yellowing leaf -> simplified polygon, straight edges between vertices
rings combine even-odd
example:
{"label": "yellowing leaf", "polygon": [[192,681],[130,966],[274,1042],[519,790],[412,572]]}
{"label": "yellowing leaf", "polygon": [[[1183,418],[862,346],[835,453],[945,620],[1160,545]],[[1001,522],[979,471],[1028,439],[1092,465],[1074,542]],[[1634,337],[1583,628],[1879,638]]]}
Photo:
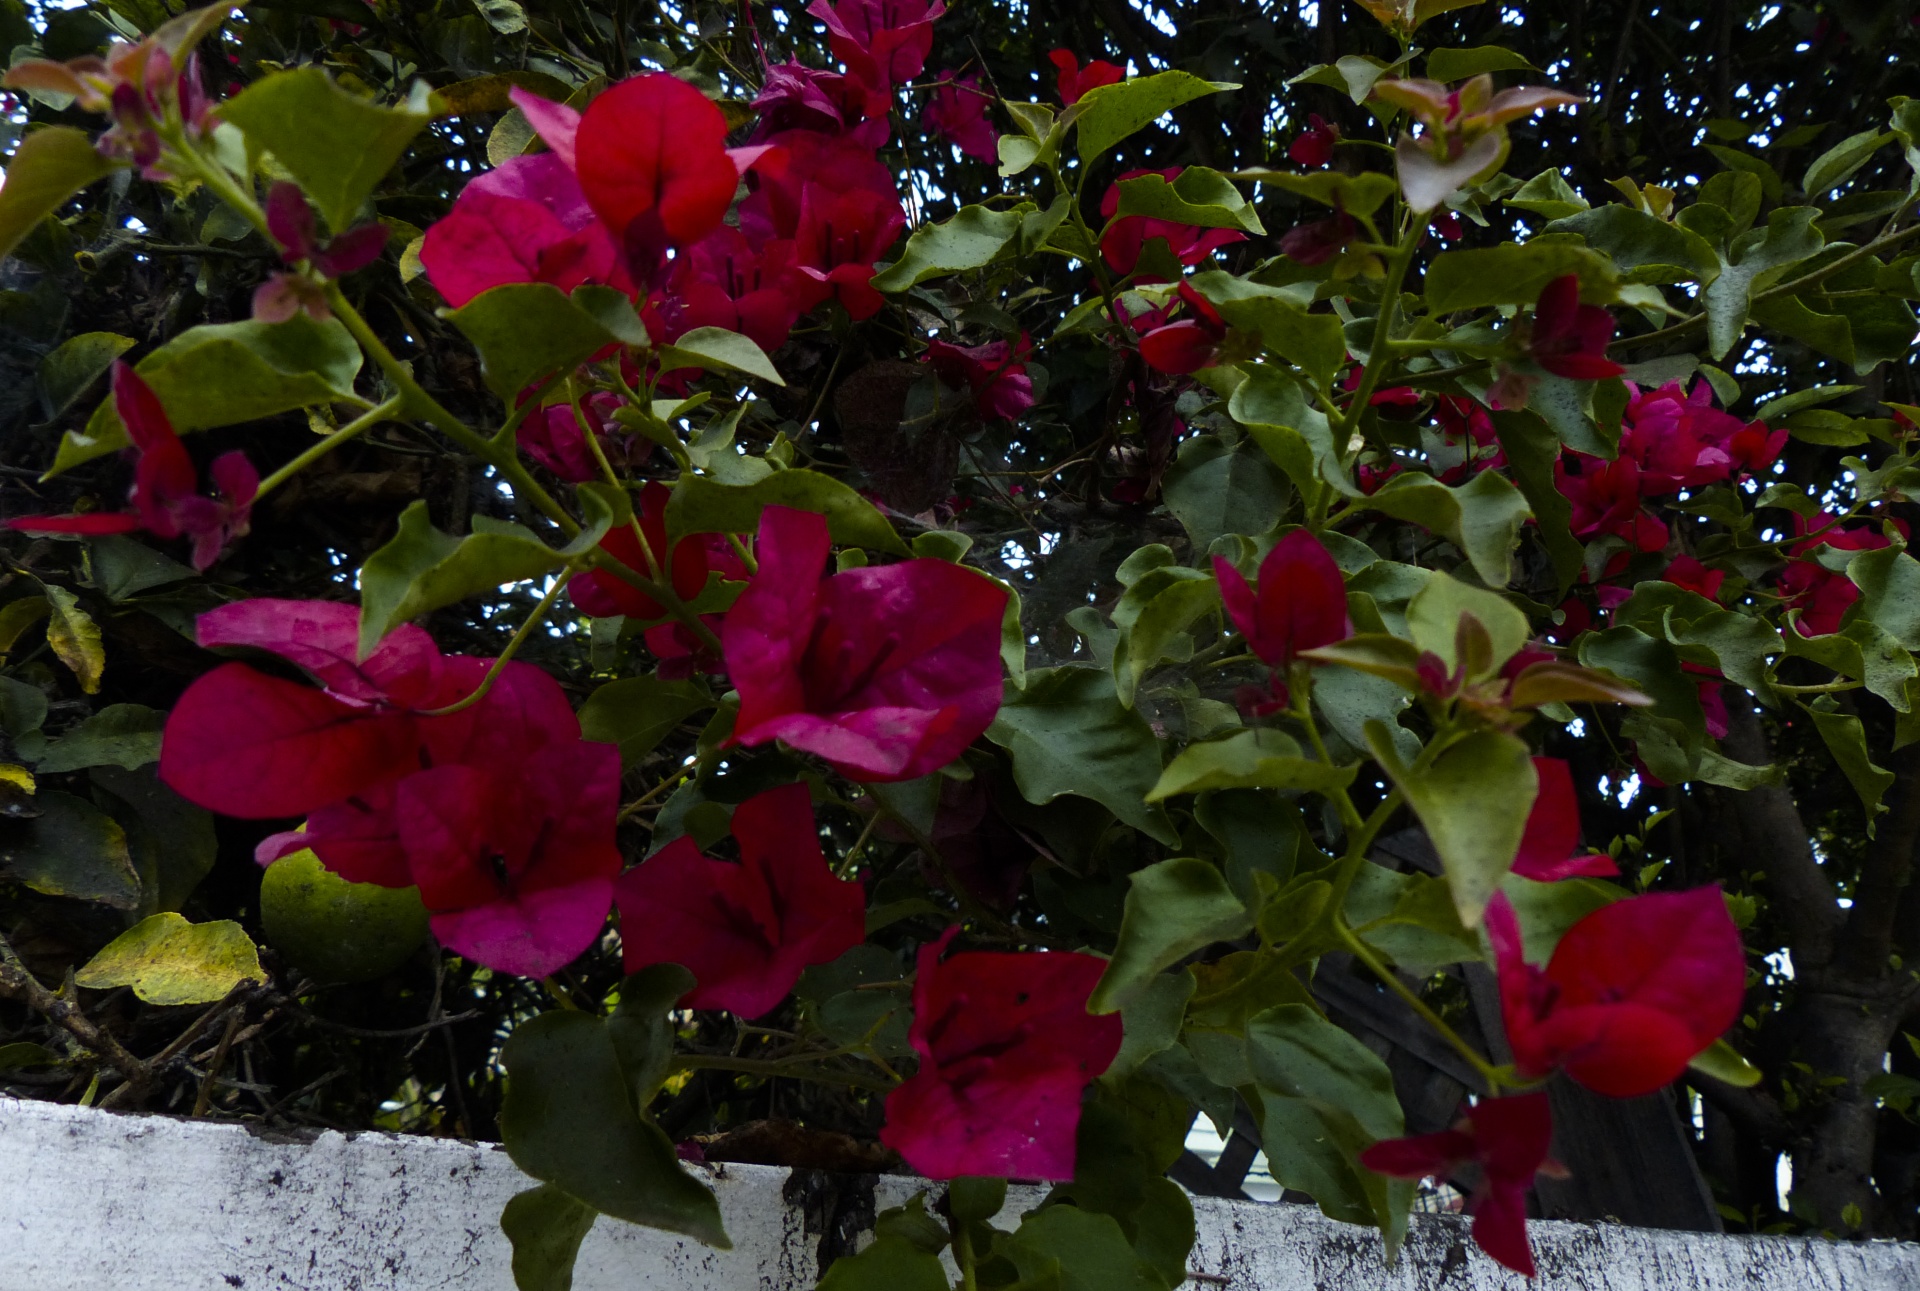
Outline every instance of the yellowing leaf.
{"label": "yellowing leaf", "polygon": [[86,694],[98,693],[105,665],[104,648],[100,628],[79,605],[76,597],[69,590],[48,584],[44,589],[51,612],[47,629],[47,640],[56,655],[75,675]]}
{"label": "yellowing leaf", "polygon": [[195,926],[178,913],[153,914],[105,946],[75,977],[76,984],[93,990],[128,985],[139,999],[155,1005],[179,1005],[215,1002],[225,997],[239,982],[265,980],[256,949],[238,923],[226,919]]}
{"label": "yellowing leaf", "polygon": [[0,607],[0,656],[10,652],[23,633],[41,619],[47,617],[51,608],[44,596],[28,596],[10,602]]}

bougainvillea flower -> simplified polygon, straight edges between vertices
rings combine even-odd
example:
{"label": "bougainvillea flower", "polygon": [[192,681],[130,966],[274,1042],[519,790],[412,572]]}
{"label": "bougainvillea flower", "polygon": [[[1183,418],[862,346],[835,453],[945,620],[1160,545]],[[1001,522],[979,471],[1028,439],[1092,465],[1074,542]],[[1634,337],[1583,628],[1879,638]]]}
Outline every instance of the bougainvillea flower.
{"label": "bougainvillea flower", "polygon": [[962,953],[942,962],[941,956],[959,930],[954,928],[919,952],[910,1042],[921,1057],[918,1072],[889,1095],[881,1138],[922,1175],[940,1180],[969,1175],[1065,1180],[1073,1178],[1083,1088],[1110,1066],[1123,1037],[1119,1015],[1088,1015],[1085,1005],[1106,961],[1082,953]]}
{"label": "bougainvillea flower", "polygon": [[616,746],[575,740],[554,743],[505,764],[436,766],[407,777],[397,786],[395,812],[412,882],[418,886],[435,935],[442,944],[489,969],[542,978],[565,966],[593,944],[605,924],[621,859],[613,834],[619,803],[620,757]]}
{"label": "bougainvillea flower", "polygon": [[1726,575],[1725,571],[1709,568],[1692,555],[1681,555],[1672,560],[1662,575],[1662,580],[1696,593],[1710,600],[1717,600]]}
{"label": "bougainvillea flower", "polygon": [[1283,254],[1303,265],[1316,266],[1333,258],[1361,236],[1361,229],[1357,222],[1343,210],[1337,210],[1332,216],[1296,226],[1281,236],[1277,244]]}
{"label": "bougainvillea flower", "polygon": [[1190,317],[1152,329],[1140,338],[1141,358],[1155,370],[1170,374],[1187,374],[1212,365],[1227,337],[1227,327],[1224,320],[1210,302],[1183,281],[1178,294],[1188,310]]}
{"label": "bougainvillea flower", "polygon": [[[601,549],[641,575],[652,579],[656,568],[669,577],[674,591],[683,601],[693,599],[705,587],[708,571],[707,546],[699,537],[688,537],[674,543],[669,556],[665,512],[671,491],[660,481],[650,481],[642,488],[635,507],[638,535],[633,524],[614,526],[600,543]],[[574,575],[568,582],[568,594],[583,613],[593,617],[624,616],[641,619],[659,619],[669,612],[653,598],[610,571],[590,568]]]}
{"label": "bougainvillea flower", "polygon": [[[1247,240],[1245,234],[1233,229],[1208,229],[1145,216],[1130,216],[1113,221],[1119,205],[1119,183],[1155,173],[1171,184],[1183,173],[1183,166],[1153,170],[1137,169],[1123,173],[1108,190],[1101,202],[1101,216],[1111,222],[1100,238],[1103,258],[1116,273],[1133,275],[1148,241],[1155,239],[1164,240],[1174,258],[1182,265],[1194,266],[1220,247]],[[1142,275],[1140,283],[1163,281],[1160,276]]]}
{"label": "bougainvillea flower", "polygon": [[1257,593],[1231,563],[1217,555],[1213,562],[1225,608],[1253,653],[1270,667],[1286,670],[1303,651],[1345,640],[1354,631],[1348,615],[1345,586],[1340,570],[1322,543],[1309,531],[1297,528],[1278,541],[1259,566]]}
{"label": "bougainvillea flower", "polygon": [[1327,121],[1317,113],[1309,114],[1308,128],[1295,137],[1289,146],[1288,156],[1302,166],[1324,167],[1332,161],[1335,146],[1342,136],[1338,125]]}
{"label": "bougainvillea flower", "polygon": [[1496,893],[1486,912],[1486,929],[1495,953],[1507,1035],[1521,1076],[1538,1079],[1560,1069],[1586,1087],[1612,1097],[1635,1097],[1656,1091],[1680,1075],[1690,1061],[1724,1033],[1739,1015],[1747,969],[1740,937],[1717,885],[1679,893],[1650,893],[1615,902],[1580,919],[1561,938],[1544,970],[1525,962],[1517,917],[1504,894]]}
{"label": "bougainvillea flower", "polygon": [[[613,431],[612,413],[621,405],[621,398],[609,391],[595,391],[581,400],[579,416],[570,402],[555,403],[531,412],[523,421],[517,435],[518,446],[537,463],[568,483],[579,483],[600,478],[600,467],[580,420],[583,415],[597,438],[604,439]],[[641,460],[651,452],[652,441],[641,439]],[[631,449],[623,446],[618,455],[632,463]]]}
{"label": "bougainvillea flower", "polygon": [[571,168],[555,152],[514,158],[467,183],[449,214],[428,228],[419,255],[432,284],[455,309],[492,287],[514,283],[545,282],[567,291],[589,282],[610,285],[632,292],[632,284],[621,261],[619,246],[588,205]]}
{"label": "bougainvillea flower", "polygon": [[813,283],[802,278],[794,263],[795,244],[789,239],[771,239],[756,247],[739,229],[722,225],[676,260],[666,307],[674,319],[668,340],[696,327],[713,326],[745,334],[769,354],[782,346],[806,305],[818,293]]}
{"label": "bougainvillea flower", "polygon": [[1360,1153],[1361,1163],[1377,1173],[1404,1179],[1431,1177],[1446,1181],[1468,1166],[1478,1166],[1479,1177],[1463,1207],[1473,1219],[1472,1237],[1482,1250],[1504,1266],[1530,1279],[1536,1272],[1526,1231],[1526,1195],[1538,1173],[1563,1174],[1563,1169],[1548,1159],[1552,1129],[1549,1095],[1542,1092],[1479,1101],[1449,1131],[1378,1142]]}
{"label": "bougainvillea flower", "polygon": [[953,143],[963,154],[988,163],[998,163],[997,133],[986,111],[995,96],[980,87],[978,74],[962,75],[950,69],[940,73],[937,79],[946,82],[933,91],[923,112],[923,120],[929,130]]}
{"label": "bougainvillea flower", "polygon": [[1048,57],[1057,69],[1057,91],[1063,105],[1072,105],[1089,91],[1121,81],[1125,76],[1124,70],[1111,62],[1096,59],[1081,67],[1075,54],[1066,48],[1059,48],[1051,51]]}
{"label": "bougainvillea flower", "polygon": [[1533,757],[1539,790],[1530,811],[1511,872],[1531,880],[1549,882],[1576,876],[1609,877],[1619,874],[1617,863],[1605,853],[1578,854],[1580,827],[1577,797],[1568,763],[1560,758]]}
{"label": "bougainvillea flower", "polygon": [[1619,454],[1633,458],[1640,465],[1643,492],[1651,496],[1728,480],[1737,470],[1748,474],[1770,468],[1786,442],[1787,430],[1771,430],[1761,421],[1746,423],[1712,406],[1713,390],[1703,379],[1687,394],[1676,381],[1645,393],[1629,384],[1630,399],[1624,415]]}
{"label": "bougainvillea flower", "polygon": [[876,149],[885,143],[890,132],[887,118],[890,95],[852,75],[809,68],[795,61],[767,66],[762,87],[751,104],[760,115],[750,139],[755,143],[778,142],[790,131],[805,131],[837,136],[844,133],[864,148]]}
{"label": "bougainvillea flower", "polygon": [[1666,545],[1670,536],[1664,524],[1643,509],[1639,467],[1630,457],[1622,456],[1609,463],[1596,458],[1577,457],[1575,462],[1583,468],[1578,474],[1570,470],[1566,456],[1554,462],[1555,487],[1571,504],[1570,528],[1575,536],[1585,539],[1608,535],[1620,538],[1639,551],[1658,551]]}
{"label": "bougainvillea flower", "polygon": [[767,791],[738,806],[730,825],[742,859],[737,863],[703,857],[691,838],[679,837],[616,882],[614,895],[620,910],[626,972],[659,963],[677,963],[691,970],[698,984],[683,1001],[689,1008],[724,1009],[748,1020],[763,1015],[785,998],[806,967],[831,961],[865,939],[865,894],[860,884],[835,878],[823,854],[806,784],[791,784]]}
{"label": "bougainvillea flower", "polygon": [[1001,339],[976,347],[965,347],[942,341],[931,341],[921,359],[931,365],[941,380],[951,388],[972,392],[976,412],[983,421],[1016,417],[1034,405],[1033,382],[1024,361],[1032,348],[1025,332],[1015,346]]}
{"label": "bougainvillea flower", "polygon": [[1620,375],[1625,367],[1606,358],[1605,351],[1613,336],[1615,324],[1611,315],[1602,307],[1579,304],[1580,286],[1578,276],[1570,273],[1552,281],[1543,288],[1535,306],[1532,331],[1527,350],[1529,357],[1544,370],[1562,377],[1581,380],[1593,380]]}
{"label": "bougainvillea flower", "polygon": [[830,136],[808,131],[793,131],[779,139],[779,144],[756,165],[750,177],[754,189],[739,207],[739,228],[756,246],[773,239],[794,239],[799,231],[804,200],[810,195],[865,190],[898,206],[898,190],[892,170],[875,156],[873,149],[850,136]]}
{"label": "bougainvillea flower", "polygon": [[827,27],[831,51],[848,69],[850,74],[879,88],[908,84],[922,72],[932,47],[932,23],[946,12],[941,0],[864,0],[813,0],[807,11]]}
{"label": "bougainvillea flower", "polygon": [[1450,210],[1442,210],[1435,214],[1430,221],[1430,227],[1437,236],[1448,242],[1458,241],[1465,233],[1464,224],[1457,212]]}
{"label": "bougainvillea flower", "polygon": [[385,225],[373,222],[340,232],[328,239],[318,239],[314,215],[298,185],[280,180],[270,189],[265,211],[269,230],[288,263],[308,262],[325,277],[336,278],[370,264],[378,258],[389,236]]}
{"label": "bougainvillea flower", "polygon": [[112,393],[116,410],[137,455],[129,512],[101,512],[71,515],[27,515],[7,520],[6,526],[17,531],[93,535],[123,533],[144,529],[162,539],[190,538],[192,565],[200,571],[210,567],[230,540],[247,534],[260,476],[244,453],[237,450],[218,456],[209,468],[213,496],[198,493],[199,476],[157,396],[133,368],[117,360],[112,369]]}
{"label": "bougainvillea flower", "polygon": [[666,72],[634,77],[614,85],[593,100],[581,115],[575,142],[575,172],[586,201],[617,241],[636,280],[650,281],[671,248],[688,247],[720,226],[738,186],[741,171],[726,149],[727,126],[721,110],[695,87]]}
{"label": "bougainvillea flower", "polygon": [[[717,674],[725,672],[724,660],[708,644],[689,630],[685,624],[675,620],[653,626],[643,633],[643,642],[658,661],[656,672],[661,680],[686,680],[698,672]],[[721,615],[701,615],[701,622],[717,635],[723,620]]]}
{"label": "bougainvillea flower", "polygon": [[773,505],[763,512],[757,549],[759,568],[725,620],[722,638],[729,673],[742,698],[731,742],[752,746],[778,739],[823,758],[852,780],[888,781],[918,778],[948,764],[989,726],[1001,703],[1000,629],[1008,594],[983,575],[950,562],[925,558],[822,576],[831,549],[827,523],[820,515]]}
{"label": "bougainvillea flower", "polygon": [[798,271],[822,286],[815,301],[835,295],[855,321],[871,317],[882,308],[886,300],[871,284],[875,264],[905,229],[906,219],[897,196],[860,188],[836,193],[818,185],[809,185],[802,196],[799,222],[794,237]]}
{"label": "bougainvillea flower", "polygon": [[[1844,613],[1860,596],[1860,589],[1845,574],[1830,570],[1817,563],[1813,555],[1821,546],[1842,550],[1872,550],[1890,546],[1890,539],[1876,526],[1844,530],[1836,527],[1836,517],[1823,514],[1811,520],[1796,514],[1792,518],[1798,541],[1788,551],[1790,562],[1777,578],[1777,587],[1787,610],[1799,612],[1793,627],[1804,637],[1831,635],[1839,630]],[[1905,522],[1896,522],[1901,533],[1907,532]]]}
{"label": "bougainvillea flower", "polygon": [[250,647],[268,651],[303,669],[333,696],[354,703],[404,709],[432,706],[439,687],[442,656],[425,630],[408,623],[395,628],[362,660],[358,654],[359,608],[336,602],[258,597],[218,607],[201,614],[195,622],[196,639],[204,649]]}

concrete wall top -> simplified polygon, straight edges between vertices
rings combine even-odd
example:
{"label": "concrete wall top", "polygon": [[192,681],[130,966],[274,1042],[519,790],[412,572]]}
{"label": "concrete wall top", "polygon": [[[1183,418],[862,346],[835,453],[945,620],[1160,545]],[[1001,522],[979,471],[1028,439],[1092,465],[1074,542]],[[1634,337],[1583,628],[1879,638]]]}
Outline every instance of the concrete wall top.
{"label": "concrete wall top", "polygon": [[[29,1101],[0,1100],[0,1291],[513,1291],[509,1245],[497,1223],[505,1201],[532,1182],[495,1146],[396,1135],[326,1133],[307,1143],[256,1133],[243,1126],[125,1115]],[[812,1291],[823,1228],[846,1230],[927,1185],[912,1178],[798,1175],[783,1168],[730,1164],[705,1167],[735,1245],[729,1252],[603,1218],[585,1241],[576,1271],[576,1291]],[[1839,1244],[1804,1238],[1719,1237],[1597,1224],[1541,1222],[1530,1225],[1544,1291],[1920,1291],[1920,1246],[1893,1243]],[[1518,1291],[1529,1284],[1480,1255],[1457,1217],[1416,1215],[1403,1258],[1389,1271],[1373,1231],[1328,1220],[1311,1207],[1196,1200],[1199,1236],[1191,1261],[1197,1291]],[[1009,1208],[1030,1205],[1038,1192],[1015,1192]]]}

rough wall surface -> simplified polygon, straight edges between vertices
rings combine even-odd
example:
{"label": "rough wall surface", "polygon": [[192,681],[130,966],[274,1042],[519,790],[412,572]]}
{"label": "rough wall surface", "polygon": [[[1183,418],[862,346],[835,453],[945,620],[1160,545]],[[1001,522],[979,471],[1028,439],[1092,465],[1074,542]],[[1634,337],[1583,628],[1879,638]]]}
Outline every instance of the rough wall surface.
{"label": "rough wall surface", "polygon": [[[509,1246],[497,1224],[502,1205],[529,1182],[496,1147],[428,1139],[327,1133],[310,1143],[275,1140],[238,1127],[108,1113],[34,1102],[0,1101],[0,1291],[512,1291]],[[910,1179],[814,1176],[768,1167],[729,1165],[708,1168],[735,1248],[726,1253],[603,1218],[583,1246],[574,1285],[581,1291],[811,1291],[820,1250],[840,1250],[874,1209],[900,1203],[915,1190]],[[1912,1291],[1920,1287],[1920,1245],[1838,1245],[1805,1239],[1712,1237],[1602,1225],[1542,1223],[1532,1226],[1543,1291]],[[1387,1271],[1372,1233],[1325,1219],[1309,1207],[1198,1201],[1199,1238],[1192,1260],[1196,1291],[1513,1291],[1527,1286],[1471,1249],[1462,1222],[1417,1215],[1405,1257]],[[1038,1194],[1024,1190],[1009,1205],[1028,1206]]]}

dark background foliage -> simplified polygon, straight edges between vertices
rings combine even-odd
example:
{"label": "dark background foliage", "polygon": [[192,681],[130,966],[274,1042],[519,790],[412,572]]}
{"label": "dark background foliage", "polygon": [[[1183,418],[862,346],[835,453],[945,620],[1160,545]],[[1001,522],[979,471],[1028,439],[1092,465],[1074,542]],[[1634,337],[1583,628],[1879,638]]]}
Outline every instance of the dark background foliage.
{"label": "dark background foliage", "polygon": [[[1790,767],[1790,793],[1646,788],[1599,721],[1553,750],[1580,768],[1588,842],[1635,835],[1627,865],[1664,863],[1682,885],[1718,880],[1754,900],[1748,943],[1772,968],[1753,996],[1742,1045],[1770,1075],[1761,1089],[1689,1094],[1700,1156],[1730,1228],[1795,1226],[1775,1182],[1781,1152],[1806,1161],[1834,1100],[1874,1098],[1835,1075],[1836,1017],[1899,1008],[1884,964],[1833,966],[1856,899],[1888,911],[1885,955],[1920,957],[1920,886],[1906,884],[1920,803],[1920,748],[1893,755],[1895,813],[1870,845],[1857,799],[1810,728],[1737,714],[1730,749],[1750,763],[1775,755]],[[917,409],[909,359],[937,315],[974,340],[1026,330],[1043,340],[1072,302],[1073,274],[1063,260],[1040,276],[987,280],[969,298],[918,296],[863,326],[814,324],[776,358],[790,387],[754,409],[743,433],[761,445],[784,429],[807,459],[972,534],[977,563],[1022,585],[1036,662],[1059,661],[1080,648],[1061,615],[1116,594],[1115,565],[1142,541],[1185,541],[1163,510],[1111,501],[1111,485],[1134,468],[1153,429],[1116,415],[1117,360],[1098,344],[1039,346],[1046,394],[1009,443],[945,435],[935,422],[918,452],[891,447]],[[1758,156],[1789,176],[1840,138],[1883,121],[1887,96],[1912,89],[1920,38],[1913,2],[1773,3],[1734,0],[1571,0],[1525,7],[1495,1],[1438,18],[1420,32],[1426,46],[1507,45],[1589,103],[1518,127],[1509,172],[1525,178],[1551,163],[1598,204],[1618,177],[1685,188],[1730,163],[1706,144]],[[494,1136],[498,1096],[494,1051],[514,1020],[544,1005],[539,988],[427,952],[371,985],[302,991],[296,974],[245,1002],[221,1075],[209,1063],[225,1022],[213,1024],[151,1104],[183,1110],[205,1091],[213,1113],[275,1122]],[[270,68],[314,62],[381,92],[420,78],[441,89],[501,71],[537,71],[575,83],[667,65],[732,99],[751,99],[763,57],[828,64],[822,28],[797,5],[550,0],[515,3],[258,0],[207,62],[216,98]],[[1287,84],[1310,65],[1354,52],[1394,57],[1391,38],[1356,5],[1213,0],[1204,5],[961,0],[938,26],[930,69],[979,68],[1004,97],[1052,99],[1051,48],[1152,70],[1177,67],[1243,87],[1187,106],[1101,161],[1091,192],[1126,168],[1201,163],[1224,171],[1277,163],[1311,111],[1365,138],[1371,117],[1335,89]],[[256,237],[220,238],[204,193],[181,202],[123,174],[89,192],[0,269],[0,512],[51,511],[122,496],[126,467],[110,458],[38,484],[61,432],[81,423],[94,399],[56,410],[36,378],[41,358],[70,335],[109,330],[150,346],[194,324],[240,319],[275,257]],[[271,499],[214,579],[245,594],[340,597],[407,501],[424,496],[442,530],[513,506],[494,480],[422,431],[393,427],[338,453]],[[380,190],[377,209],[396,229],[387,265],[352,281],[363,311],[450,407],[479,412],[487,402],[470,350],[435,315],[432,291],[393,272],[397,250],[443,212],[465,176],[485,167],[495,113],[473,112],[438,123]],[[100,694],[84,697],[41,655],[7,661],[57,689],[52,730],[112,701],[165,708],[211,660],[173,629],[214,594],[197,584],[115,605],[84,580],[75,544],[7,538],[0,591],[27,572],[76,590],[107,633],[108,671]],[[676,1138],[773,1115],[863,1136],[877,1117],[865,1098],[703,1070],[658,1109]],[[118,915],[0,884],[0,927],[44,980],[57,980],[120,929]],[[162,0],[117,0],[67,9],[0,0],[0,43],[66,59],[102,47],[112,14],[143,29],[167,13]],[[1871,1170],[1886,1201],[1852,1228],[1912,1238],[1920,1180],[1920,1136],[1895,1086],[1853,1171]],[[999,188],[997,176],[901,121],[889,157],[907,177],[916,223]],[[220,821],[218,861],[186,907],[193,919],[235,917],[257,934],[256,826]],[[1757,339],[1734,363],[1748,412],[1779,391],[1852,378],[1794,344]],[[428,626],[447,651],[495,654],[537,593],[438,612]],[[140,1053],[166,1045],[195,1014],[147,1008],[122,991],[93,1001],[95,1019]],[[284,462],[312,439],[298,416],[208,434],[206,452],[242,446],[261,464]],[[1114,917],[1117,888],[1055,880],[1020,898],[1061,924]],[[525,656],[584,677],[590,642],[579,631],[536,641]],[[1920,402],[1911,362],[1881,366],[1857,398]],[[689,1047],[751,1055],[792,1020],[775,1018],[773,1036],[708,1025]],[[0,1082],[15,1093],[75,1099],[85,1081],[12,1070]],[[1920,1079],[1920,1024],[1894,1019],[1890,1072]],[[1033,847],[1012,824],[990,835],[983,865],[1024,866]],[[602,953],[561,987],[601,996],[619,980],[617,956]],[[1818,487],[1835,455],[1795,441],[1786,476]],[[0,132],[34,121],[95,125],[80,112],[16,102]],[[0,1002],[0,1044],[47,1035],[25,1008]],[[1905,186],[1896,149],[1861,179],[1860,190]],[[1871,749],[1891,747],[1890,712],[1862,704]],[[1265,193],[1261,210],[1276,234],[1294,220],[1286,196]],[[1188,411],[1143,388],[1141,418]],[[864,822],[851,811],[825,815],[849,846]],[[1496,208],[1494,228],[1468,228],[1467,246],[1511,236]],[[661,752],[662,764],[691,748],[691,728]],[[912,847],[877,839],[909,871]],[[1645,832],[1652,809],[1675,813]],[[1268,244],[1234,249],[1250,263]]]}

